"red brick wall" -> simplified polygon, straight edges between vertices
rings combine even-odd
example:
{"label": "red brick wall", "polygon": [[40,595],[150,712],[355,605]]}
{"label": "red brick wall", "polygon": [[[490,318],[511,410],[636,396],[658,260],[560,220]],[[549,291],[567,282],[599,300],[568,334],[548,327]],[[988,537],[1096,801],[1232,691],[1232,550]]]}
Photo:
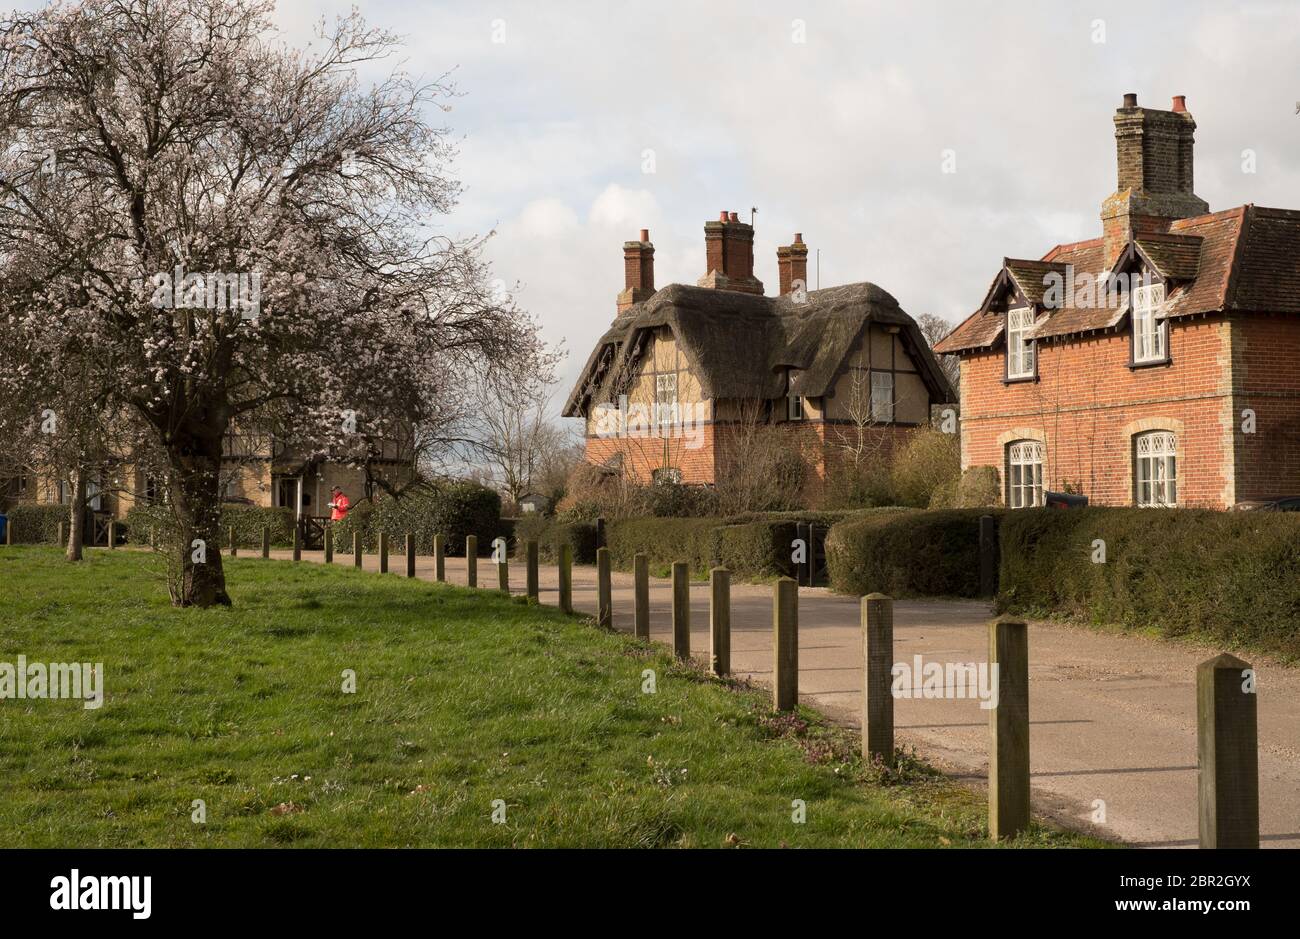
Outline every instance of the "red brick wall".
{"label": "red brick wall", "polygon": [[[1300,494],[1300,321],[1286,316],[1239,316],[1233,320],[1234,391],[1234,431],[1236,448],[1237,500]],[[1242,409],[1255,411],[1255,434],[1242,432]]]}
{"label": "red brick wall", "polygon": [[1000,350],[964,357],[962,368],[962,431],[963,466],[992,465],[1004,477],[1004,437],[1017,429],[1035,430],[1046,443],[1045,486],[1059,491],[1067,481],[1098,505],[1133,505],[1131,457],[1132,431],[1161,428],[1178,431],[1179,505],[1225,507],[1234,501],[1232,462],[1231,333],[1222,318],[1173,323],[1170,338],[1171,365],[1129,370],[1130,338],[1128,331],[1038,345],[1038,382],[1003,385],[1004,352]]}

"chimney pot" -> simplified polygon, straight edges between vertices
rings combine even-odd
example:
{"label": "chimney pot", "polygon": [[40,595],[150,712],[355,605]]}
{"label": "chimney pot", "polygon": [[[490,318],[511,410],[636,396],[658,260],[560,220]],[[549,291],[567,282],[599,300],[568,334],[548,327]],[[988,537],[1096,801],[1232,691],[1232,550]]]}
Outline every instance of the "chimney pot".
{"label": "chimney pot", "polygon": [[797,232],[794,236],[793,243],[796,244],[803,244],[802,234]]}
{"label": "chimney pot", "polygon": [[644,243],[648,243],[650,241],[648,229],[640,229],[640,242]]}
{"label": "chimney pot", "polygon": [[1138,106],[1137,101],[1137,93],[1126,93],[1123,98],[1123,108],[1133,108]]}
{"label": "chimney pot", "polygon": [[734,211],[729,213],[729,222],[737,222],[739,221],[738,217],[738,213]]}
{"label": "chimney pot", "polygon": [[727,210],[721,210],[719,217],[719,221],[724,222],[728,221],[728,214]]}
{"label": "chimney pot", "polygon": [[1186,112],[1186,95],[1175,95],[1172,100],[1172,111],[1179,113]]}

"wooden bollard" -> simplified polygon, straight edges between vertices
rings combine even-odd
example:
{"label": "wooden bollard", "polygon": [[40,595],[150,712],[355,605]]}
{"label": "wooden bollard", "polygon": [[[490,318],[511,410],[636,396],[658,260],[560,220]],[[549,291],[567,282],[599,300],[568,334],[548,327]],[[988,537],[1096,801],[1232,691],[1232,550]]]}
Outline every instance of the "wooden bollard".
{"label": "wooden bollard", "polygon": [[108,549],[116,549],[116,520],[109,520],[107,528]]}
{"label": "wooden bollard", "polygon": [[381,532],[378,536],[379,573],[383,574],[388,572],[389,553],[388,536],[386,532]]}
{"label": "wooden bollard", "polygon": [[886,766],[894,764],[894,734],[892,680],[893,652],[893,599],[881,593],[873,593],[861,598],[861,620],[864,674],[864,689],[862,727],[862,757],[870,763],[879,758]]}
{"label": "wooden bollard", "polygon": [[526,596],[532,602],[539,602],[539,553],[538,542],[529,539],[526,543]]}
{"label": "wooden bollard", "polygon": [[606,546],[606,521],[604,517],[597,517],[595,524],[595,533],[597,550]]}
{"label": "wooden bollard", "polygon": [[710,572],[710,640],[710,660],[713,673],[718,676],[727,676],[730,671],[730,581],[729,570],[724,567],[713,567]]}
{"label": "wooden bollard", "polygon": [[572,546],[567,541],[558,545],[558,554],[559,608],[566,613],[573,613],[572,596]]}
{"label": "wooden bollard", "polygon": [[5,542],[6,546],[13,546],[13,521],[11,517],[7,522],[5,528]]}
{"label": "wooden bollard", "polygon": [[774,706],[777,710],[788,711],[796,708],[798,700],[798,584],[793,578],[782,577],[775,583],[773,598],[774,684],[773,690]]}
{"label": "wooden bollard", "polygon": [[326,565],[332,564],[334,559],[334,533],[332,524],[326,524],[324,528],[323,541],[324,561]]}
{"label": "wooden bollard", "polygon": [[997,555],[998,551],[996,523],[991,515],[982,515],[979,520],[979,530],[978,537],[980,572],[980,589],[982,597],[990,597],[996,595],[998,587]]}
{"label": "wooden bollard", "polygon": [[353,549],[354,567],[360,570],[363,566],[363,552],[361,534],[360,532],[353,532]]}
{"label": "wooden bollard", "polygon": [[497,567],[499,591],[508,595],[509,589],[508,541],[501,536],[493,540],[493,560]]}
{"label": "wooden bollard", "polygon": [[416,563],[415,540],[413,535],[408,533],[405,537],[406,575],[407,578],[414,578],[416,574]]}
{"label": "wooden bollard", "polygon": [[1022,620],[1005,615],[989,623],[989,667],[996,667],[996,705],[990,712],[989,783],[989,836],[995,841],[1014,837],[1027,829],[1030,822],[1030,787],[1027,624]]}
{"label": "wooden bollard", "polygon": [[467,586],[472,587],[476,587],[477,583],[477,538],[474,534],[466,537]]}
{"label": "wooden bollard", "polygon": [[293,551],[292,555],[293,561],[298,562],[301,560],[302,546],[302,539],[301,528],[296,522],[293,527]]}
{"label": "wooden bollard", "polygon": [[1202,663],[1197,668],[1199,844],[1202,849],[1259,847],[1259,810],[1256,676],[1252,665],[1226,652]]}
{"label": "wooden bollard", "polygon": [[602,627],[608,629],[612,628],[612,599],[610,550],[606,547],[599,547],[597,553],[598,602],[597,619],[597,624]]}
{"label": "wooden bollard", "polygon": [[440,582],[444,582],[446,578],[445,573],[445,539],[443,535],[439,534],[434,536],[434,555],[435,577],[436,581]]}
{"label": "wooden bollard", "polygon": [[235,528],[234,526],[228,526],[228,536],[229,552],[231,557],[237,556],[238,547],[237,542]]}
{"label": "wooden bollard", "polygon": [[633,558],[634,564],[634,634],[637,638],[650,639],[649,588],[648,556],[643,553],[636,553]]}
{"label": "wooden bollard", "polygon": [[269,558],[270,548],[270,530],[268,526],[263,526],[261,536],[261,555],[263,559]]}
{"label": "wooden bollard", "polygon": [[59,545],[66,548],[68,538],[66,532],[66,522],[60,521],[58,524],[58,532],[57,536]]}
{"label": "wooden bollard", "polygon": [[673,562],[671,571],[672,593],[672,627],[674,654],[678,659],[686,660],[690,659],[690,615],[689,592],[689,566],[686,561]]}

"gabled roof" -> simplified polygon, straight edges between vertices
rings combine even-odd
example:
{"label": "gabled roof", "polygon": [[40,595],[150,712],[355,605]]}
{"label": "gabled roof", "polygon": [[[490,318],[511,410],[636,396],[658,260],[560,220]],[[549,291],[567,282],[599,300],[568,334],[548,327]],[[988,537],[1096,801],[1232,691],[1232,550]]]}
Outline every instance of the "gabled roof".
{"label": "gabled roof", "polygon": [[[1131,248],[1168,283],[1166,319],[1213,313],[1257,312],[1300,313],[1300,212],[1248,205],[1172,222],[1167,233],[1141,233],[1130,243]],[[1008,258],[980,308],[934,347],[939,354],[969,352],[993,347],[1002,335],[1004,314],[989,311],[990,301],[1001,280],[1010,277],[1027,298],[1033,299],[1023,283],[1060,265],[1071,264],[1076,272],[1104,273],[1104,242],[1101,238],[1054,247],[1038,263]],[[1065,306],[1051,311],[1034,329],[1034,338],[1062,337],[1113,328],[1123,321],[1126,310],[1106,301],[1103,291],[1092,306],[1074,306],[1075,298],[1067,293]],[[1033,302],[1042,303],[1041,288]]]}
{"label": "gabled roof", "polygon": [[953,401],[953,393],[917,325],[890,294],[871,283],[859,283],[809,292],[802,303],[790,296],[767,297],[726,290],[674,284],[660,289],[652,297],[623,311],[597,343],[563,409],[563,416],[585,415],[593,402],[611,401],[628,387],[651,332],[667,324],[672,330],[706,399],[773,399],[791,394],[820,398],[832,390],[840,369],[870,322],[898,326],[922,376],[936,401]]}

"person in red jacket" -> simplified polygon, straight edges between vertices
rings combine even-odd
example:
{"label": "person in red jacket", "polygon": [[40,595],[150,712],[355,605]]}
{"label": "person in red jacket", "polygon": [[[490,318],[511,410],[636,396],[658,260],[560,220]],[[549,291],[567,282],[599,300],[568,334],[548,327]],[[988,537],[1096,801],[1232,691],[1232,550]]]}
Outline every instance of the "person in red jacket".
{"label": "person in red jacket", "polygon": [[331,492],[333,497],[329,505],[332,511],[330,520],[336,522],[344,519],[350,509],[350,501],[340,488],[336,486],[332,488]]}

